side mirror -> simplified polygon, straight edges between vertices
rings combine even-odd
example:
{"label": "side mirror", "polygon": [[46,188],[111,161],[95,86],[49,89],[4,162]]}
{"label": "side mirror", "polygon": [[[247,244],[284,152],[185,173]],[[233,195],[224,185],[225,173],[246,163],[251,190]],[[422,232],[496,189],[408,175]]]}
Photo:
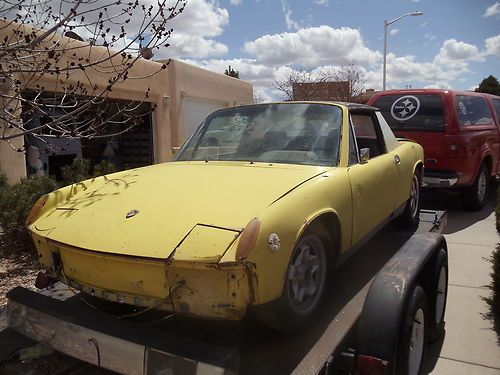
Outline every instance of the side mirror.
{"label": "side mirror", "polygon": [[361,164],[367,163],[370,157],[370,149],[368,148],[361,148],[360,151],[360,156]]}

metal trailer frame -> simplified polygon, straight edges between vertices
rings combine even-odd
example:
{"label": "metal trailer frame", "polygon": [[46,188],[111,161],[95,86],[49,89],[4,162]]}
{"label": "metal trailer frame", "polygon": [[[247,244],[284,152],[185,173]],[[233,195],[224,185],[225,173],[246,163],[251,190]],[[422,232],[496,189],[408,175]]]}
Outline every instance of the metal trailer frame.
{"label": "metal trailer frame", "polygon": [[[446,222],[446,211],[421,210],[420,224],[416,234],[409,233],[409,240],[384,261],[376,274],[361,282],[352,297],[347,298],[339,309],[331,309],[331,314],[318,323],[319,327],[303,338],[275,333],[268,337],[270,331],[250,325],[248,342],[254,340],[256,336],[266,336],[258,340],[253,354],[244,359],[240,349],[232,345],[235,341],[218,339],[218,335],[224,336],[223,330],[239,332],[238,327],[219,325],[209,330],[205,337],[191,336],[168,330],[163,330],[151,325],[117,318],[111,315],[91,309],[81,303],[70,303],[68,290],[58,284],[51,290],[34,291],[19,287],[12,290],[7,294],[8,300],[6,315],[8,328],[0,332],[0,343],[9,335],[17,333],[41,343],[45,343],[58,351],[88,363],[124,374],[155,374],[165,370],[169,374],[207,374],[265,373],[266,366],[255,362],[270,362],[269,356],[296,356],[289,365],[277,364],[271,373],[315,374],[329,373],[349,363],[348,370],[353,370],[355,355],[345,355],[347,348],[354,346],[356,354],[368,355],[392,362],[395,354],[394,338],[397,334],[402,311],[407,299],[407,293],[438,247],[445,242],[440,233]],[[387,306],[392,306],[389,314],[381,314],[381,305],[387,313]],[[394,284],[407,285],[401,288],[394,288]],[[269,348],[275,348],[277,353],[269,353]],[[206,336],[216,339],[207,343]],[[299,348],[296,353],[291,353],[293,348]],[[302,340],[306,349],[300,348]]]}

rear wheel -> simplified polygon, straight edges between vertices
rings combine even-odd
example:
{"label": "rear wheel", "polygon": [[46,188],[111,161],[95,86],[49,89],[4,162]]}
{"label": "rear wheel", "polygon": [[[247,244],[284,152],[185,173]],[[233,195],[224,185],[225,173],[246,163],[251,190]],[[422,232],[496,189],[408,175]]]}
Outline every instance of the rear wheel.
{"label": "rear wheel", "polygon": [[485,204],[487,196],[488,191],[489,175],[487,166],[483,164],[480,169],[476,178],[474,182],[470,187],[466,188],[462,195],[463,205],[464,203],[465,208],[471,211],[477,211],[483,208]]}
{"label": "rear wheel", "polygon": [[403,214],[399,217],[398,222],[401,227],[408,228],[413,228],[418,225],[419,221],[420,205],[420,185],[421,187],[419,172],[415,172],[412,179],[412,183],[410,191],[410,196],[406,204]]}
{"label": "rear wheel", "polygon": [[430,313],[429,326],[429,341],[432,342],[436,341],[442,334],[444,329],[444,320],[447,296],[448,282],[448,267],[446,251],[442,248],[438,253],[436,265],[432,279],[432,285],[430,285],[429,308]]}
{"label": "rear wheel", "polygon": [[406,314],[404,318],[398,345],[398,352],[396,366],[396,374],[421,375],[424,371],[424,362],[426,347],[428,328],[428,312],[426,296],[422,286],[417,286],[414,290],[410,298]]}
{"label": "rear wheel", "polygon": [[314,319],[326,284],[328,264],[327,246],[321,236],[310,231],[302,236],[293,250],[287,270],[282,294],[279,299],[256,309],[256,315],[264,324],[280,331],[289,332],[299,332],[305,330]]}

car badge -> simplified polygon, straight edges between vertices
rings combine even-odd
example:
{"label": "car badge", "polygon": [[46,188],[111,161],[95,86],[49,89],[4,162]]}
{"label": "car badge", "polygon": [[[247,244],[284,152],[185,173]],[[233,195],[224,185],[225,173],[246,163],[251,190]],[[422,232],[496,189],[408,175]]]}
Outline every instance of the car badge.
{"label": "car badge", "polygon": [[126,215],[126,217],[127,219],[135,216],[139,213],[139,210],[134,209],[134,210],[129,211]]}

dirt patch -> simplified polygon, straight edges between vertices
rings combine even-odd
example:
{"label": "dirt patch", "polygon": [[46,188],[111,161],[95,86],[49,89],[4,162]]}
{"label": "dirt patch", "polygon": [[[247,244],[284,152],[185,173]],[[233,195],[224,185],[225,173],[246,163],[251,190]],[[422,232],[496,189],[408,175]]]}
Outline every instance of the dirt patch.
{"label": "dirt patch", "polygon": [[[12,244],[9,244],[0,237],[0,306],[4,305],[7,301],[6,296],[7,292],[17,286],[30,287],[34,287],[34,282],[38,273],[41,269],[38,263],[35,251],[36,250],[23,248],[21,251]],[[18,249],[17,252],[13,249]]]}

